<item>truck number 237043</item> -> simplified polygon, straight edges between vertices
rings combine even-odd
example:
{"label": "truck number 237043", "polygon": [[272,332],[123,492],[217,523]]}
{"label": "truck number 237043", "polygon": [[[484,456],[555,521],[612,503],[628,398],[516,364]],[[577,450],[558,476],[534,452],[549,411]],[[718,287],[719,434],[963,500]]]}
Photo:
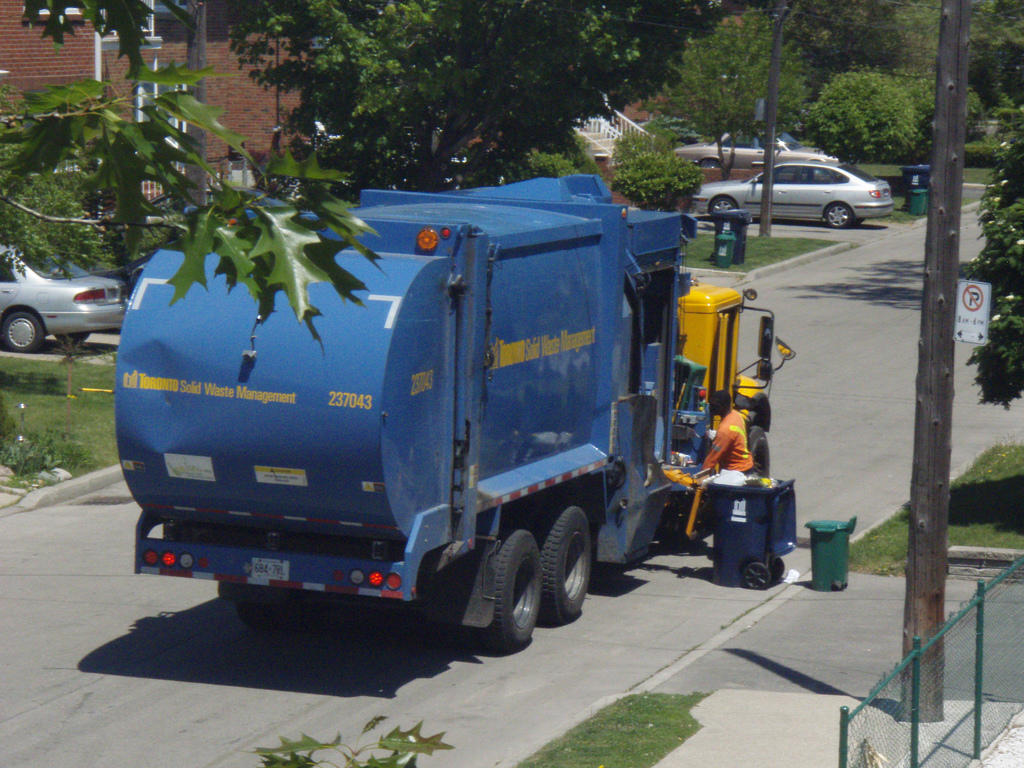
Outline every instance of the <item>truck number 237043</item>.
{"label": "truck number 237043", "polygon": [[332,392],[329,393],[330,397],[328,405],[334,407],[372,409],[372,395],[368,394],[361,394],[345,392]]}

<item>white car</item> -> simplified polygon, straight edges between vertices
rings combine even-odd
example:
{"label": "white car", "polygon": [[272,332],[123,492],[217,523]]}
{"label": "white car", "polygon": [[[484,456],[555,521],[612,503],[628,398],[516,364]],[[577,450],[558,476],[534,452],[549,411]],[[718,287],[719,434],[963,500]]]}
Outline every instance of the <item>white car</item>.
{"label": "white car", "polygon": [[[830,228],[849,228],[868,218],[884,217],[892,213],[894,205],[889,184],[851,165],[809,162],[779,164],[773,174],[772,219],[798,219],[822,221]],[[735,209],[748,209],[755,217],[759,216],[763,187],[760,175],[748,180],[715,182],[703,185],[693,199],[696,214],[712,214]]]}
{"label": "white car", "polygon": [[46,335],[63,336],[83,339],[93,332],[120,331],[126,308],[125,287],[123,281],[91,275],[80,267],[60,265],[52,260],[37,271],[25,265],[16,254],[0,249],[0,341],[9,351],[34,352],[41,347]]}

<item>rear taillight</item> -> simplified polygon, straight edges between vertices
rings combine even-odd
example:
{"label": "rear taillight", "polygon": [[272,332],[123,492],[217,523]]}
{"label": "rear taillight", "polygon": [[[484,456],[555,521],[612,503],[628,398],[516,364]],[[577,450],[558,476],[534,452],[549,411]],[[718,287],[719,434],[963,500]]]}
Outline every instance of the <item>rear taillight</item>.
{"label": "rear taillight", "polygon": [[92,304],[104,302],[106,299],[106,293],[105,289],[91,289],[79,293],[74,296],[74,302],[81,304]]}
{"label": "rear taillight", "polygon": [[155,550],[149,549],[151,550],[146,550],[143,554],[143,560],[147,566],[155,566],[159,560],[159,555]]}
{"label": "rear taillight", "polygon": [[401,589],[402,585],[402,577],[397,573],[393,572],[388,574],[385,580],[385,586],[392,591],[397,591]]}
{"label": "rear taillight", "polygon": [[874,198],[879,198],[879,199],[883,197],[882,191],[880,190],[873,189],[869,191],[869,195]]}

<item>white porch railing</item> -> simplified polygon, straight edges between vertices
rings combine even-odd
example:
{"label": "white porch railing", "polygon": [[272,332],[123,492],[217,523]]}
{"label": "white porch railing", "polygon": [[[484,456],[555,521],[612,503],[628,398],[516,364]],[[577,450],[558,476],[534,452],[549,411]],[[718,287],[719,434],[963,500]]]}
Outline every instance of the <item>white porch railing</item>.
{"label": "white porch railing", "polygon": [[641,134],[648,133],[642,127],[620,112],[615,111],[611,120],[603,117],[589,119],[578,129],[578,133],[585,138],[592,154],[596,157],[602,157],[611,158],[614,153],[614,143],[621,135],[630,133]]}

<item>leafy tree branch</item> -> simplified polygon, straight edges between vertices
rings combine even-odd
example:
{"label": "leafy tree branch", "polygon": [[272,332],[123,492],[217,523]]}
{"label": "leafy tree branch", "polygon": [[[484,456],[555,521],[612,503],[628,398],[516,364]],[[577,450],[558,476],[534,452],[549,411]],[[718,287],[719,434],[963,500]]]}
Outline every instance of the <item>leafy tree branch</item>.
{"label": "leafy tree branch", "polygon": [[[258,166],[244,146],[244,138],[219,121],[221,110],[201,103],[186,88],[215,73],[209,69],[191,71],[173,64],[154,70],[144,64],[141,51],[151,8],[142,0],[81,0],[75,5],[99,35],[117,34],[120,55],[128,59],[130,80],[169,87],[136,110],[141,119],[133,119],[129,101],[117,96],[112,83],[88,79],[22,95],[17,107],[7,106],[0,131],[0,173],[0,203],[48,222],[124,231],[128,259],[137,254],[144,228],[155,226],[180,227],[185,261],[173,279],[175,301],[183,298],[194,284],[206,285],[206,257],[211,253],[219,257],[215,272],[226,275],[230,289],[242,284],[257,303],[263,320],[274,311],[279,293],[317,339],[313,321],[320,311],[309,302],[308,286],[314,282],[329,281],[342,298],[355,301],[362,284],[335,264],[334,255],[349,246],[371,259],[376,257],[356,239],[368,230],[328,188],[342,178],[339,172],[322,170],[313,155],[300,162],[289,154],[272,158],[264,171],[269,175],[291,176],[303,182],[296,206],[265,210],[253,207],[252,199],[224,182],[213,188],[206,204],[187,208],[181,222],[172,221],[142,192],[145,181],[157,185],[174,199],[186,201],[194,185],[183,172],[187,165],[201,166],[213,179],[217,175],[184,126],[193,126],[222,140],[254,167]],[[99,199],[112,199],[112,207],[95,216],[63,215],[45,212],[20,199],[16,189],[27,180],[51,178],[69,166],[84,174],[83,190]],[[41,26],[57,50],[76,29],[62,0],[26,0],[24,18]],[[185,24],[185,14],[171,2],[167,7]]]}

